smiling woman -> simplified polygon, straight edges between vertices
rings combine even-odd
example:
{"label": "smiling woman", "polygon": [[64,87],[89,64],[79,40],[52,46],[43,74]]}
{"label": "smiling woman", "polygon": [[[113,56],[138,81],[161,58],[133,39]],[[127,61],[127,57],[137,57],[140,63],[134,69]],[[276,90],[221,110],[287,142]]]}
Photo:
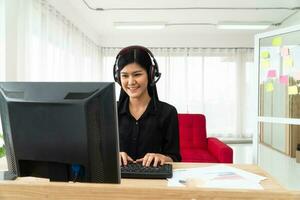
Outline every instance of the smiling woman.
{"label": "smiling woman", "polygon": [[120,74],[122,87],[131,99],[136,99],[141,98],[145,96],[149,98],[149,95],[147,91],[148,80],[147,77],[147,71],[138,64],[136,63],[132,63],[130,64],[129,64],[121,70]]}
{"label": "smiling woman", "polygon": [[181,157],[179,151],[179,136],[177,112],[175,107],[159,100],[157,94],[156,83],[159,79],[161,74],[158,69],[158,65],[152,53],[147,48],[140,46],[130,46],[120,51],[116,58],[114,69],[114,75],[115,81],[121,85],[121,93],[119,98],[118,107],[120,147],[120,160],[123,165],[127,165],[128,162],[140,162],[146,166],[152,165],[157,166],[158,164],[163,165],[165,162],[180,161]]}

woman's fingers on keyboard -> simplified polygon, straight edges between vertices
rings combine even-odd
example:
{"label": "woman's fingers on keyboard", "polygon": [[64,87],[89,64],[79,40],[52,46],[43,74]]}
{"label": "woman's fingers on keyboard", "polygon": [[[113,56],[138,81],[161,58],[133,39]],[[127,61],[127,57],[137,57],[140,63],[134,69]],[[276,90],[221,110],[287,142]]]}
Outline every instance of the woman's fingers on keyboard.
{"label": "woman's fingers on keyboard", "polygon": [[160,165],[164,165],[165,163],[165,159],[161,159],[160,161]]}
{"label": "woman's fingers on keyboard", "polygon": [[157,167],[157,166],[160,161],[161,160],[157,157],[154,158],[154,162],[153,166],[156,167]]}
{"label": "woman's fingers on keyboard", "polygon": [[150,166],[155,157],[152,155],[151,154],[145,162],[145,164],[147,167]]}
{"label": "woman's fingers on keyboard", "polygon": [[166,156],[162,155],[163,154],[151,153],[147,153],[144,157],[136,160],[136,162],[142,162],[142,165],[145,166],[150,166],[152,162],[153,164],[153,166],[157,167],[158,164],[163,165],[165,164],[166,160]]}
{"label": "woman's fingers on keyboard", "polygon": [[128,156],[126,152],[120,152],[119,154],[120,156],[121,164],[126,165],[127,165],[128,161],[134,162],[133,161],[133,159],[129,156]]}
{"label": "woman's fingers on keyboard", "polygon": [[131,162],[135,162],[134,161],[130,156],[127,156],[127,160]]}
{"label": "woman's fingers on keyboard", "polygon": [[148,153],[144,156],[142,165],[145,166],[150,166],[151,163],[154,157],[154,154],[152,153]]}

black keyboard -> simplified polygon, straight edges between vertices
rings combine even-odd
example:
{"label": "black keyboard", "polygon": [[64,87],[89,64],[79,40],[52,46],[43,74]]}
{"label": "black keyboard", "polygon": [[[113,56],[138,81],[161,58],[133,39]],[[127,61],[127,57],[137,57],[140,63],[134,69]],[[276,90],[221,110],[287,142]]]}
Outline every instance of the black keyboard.
{"label": "black keyboard", "polygon": [[129,163],[125,166],[121,166],[121,177],[124,178],[132,178],[151,179],[160,179],[171,178],[172,176],[172,165],[170,164],[159,165],[156,167],[152,166],[146,167],[147,166],[142,166],[142,163]]}

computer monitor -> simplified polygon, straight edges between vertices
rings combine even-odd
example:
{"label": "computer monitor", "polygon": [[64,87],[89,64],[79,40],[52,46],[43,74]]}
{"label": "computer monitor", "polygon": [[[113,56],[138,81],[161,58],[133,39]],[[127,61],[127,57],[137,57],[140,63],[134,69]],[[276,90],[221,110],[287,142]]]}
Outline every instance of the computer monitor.
{"label": "computer monitor", "polygon": [[30,176],[48,178],[52,181],[74,181],[87,182],[120,183],[118,128],[117,113],[114,83],[105,82],[73,83],[70,82],[64,83],[53,82],[49,83],[44,82],[40,83],[36,82],[0,82],[0,102],[1,116],[9,173],[19,177],[26,176]]}

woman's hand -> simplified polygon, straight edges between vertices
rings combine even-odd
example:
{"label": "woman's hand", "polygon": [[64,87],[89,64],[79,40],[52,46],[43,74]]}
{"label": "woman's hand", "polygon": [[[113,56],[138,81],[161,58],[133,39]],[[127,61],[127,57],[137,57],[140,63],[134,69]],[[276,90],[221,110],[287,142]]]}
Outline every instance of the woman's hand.
{"label": "woman's hand", "polygon": [[166,161],[167,162],[173,162],[173,160],[169,157],[162,154],[154,153],[147,153],[144,157],[136,160],[136,162],[142,162],[142,165],[145,166],[150,166],[150,165],[154,160],[153,166],[156,167],[160,162],[160,165],[164,165]]}
{"label": "woman's hand", "polygon": [[119,153],[120,163],[120,167],[123,163],[123,165],[127,165],[128,161],[130,162],[134,162],[132,158],[129,156],[128,155],[126,152],[121,152]]}

